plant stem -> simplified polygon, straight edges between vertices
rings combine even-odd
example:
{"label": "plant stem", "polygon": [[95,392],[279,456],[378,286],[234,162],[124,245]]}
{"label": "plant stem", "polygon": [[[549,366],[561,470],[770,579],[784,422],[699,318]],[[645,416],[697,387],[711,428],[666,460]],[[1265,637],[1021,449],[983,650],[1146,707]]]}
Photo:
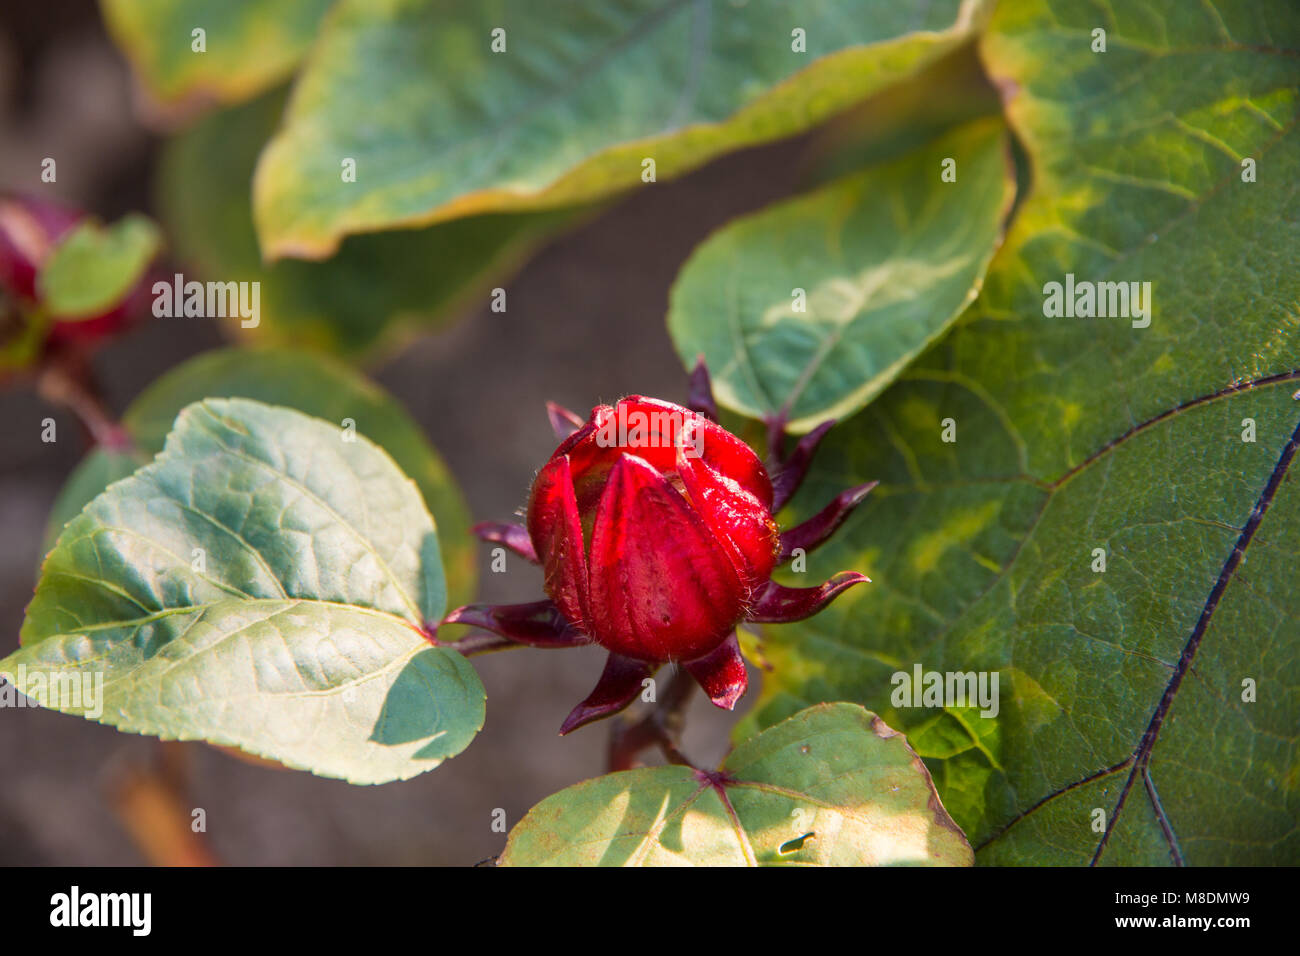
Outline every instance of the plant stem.
{"label": "plant stem", "polygon": [[474,631],[465,637],[455,641],[442,640],[437,637],[438,625],[427,621],[419,631],[431,645],[456,650],[465,657],[528,646],[506,637],[485,631]]}
{"label": "plant stem", "polygon": [[82,425],[91,443],[116,451],[130,450],[134,444],[129,434],[108,410],[92,368],[84,353],[73,351],[63,351],[49,357],[39,371],[36,382],[37,393],[54,405],[70,410]]}
{"label": "plant stem", "polygon": [[195,830],[195,809],[189,795],[191,744],[157,741],[150,759],[140,762],[132,761],[117,767],[108,780],[106,795],[111,809],[145,859],[153,865],[175,867],[214,866],[220,863],[208,842],[205,827]]}
{"label": "plant stem", "polygon": [[670,681],[662,698],[654,708],[634,723],[620,717],[612,727],[608,750],[608,765],[610,771],[630,769],[638,764],[639,753],[656,745],[669,763],[695,768],[693,763],[680,751],[679,741],[685,722],[685,713],[693,694],[695,681],[686,671],[678,670]]}
{"label": "plant stem", "polygon": [[451,641],[445,642],[435,641],[436,646],[446,647],[457,651],[465,657],[528,646],[505,637],[487,632],[475,632],[457,641]]}

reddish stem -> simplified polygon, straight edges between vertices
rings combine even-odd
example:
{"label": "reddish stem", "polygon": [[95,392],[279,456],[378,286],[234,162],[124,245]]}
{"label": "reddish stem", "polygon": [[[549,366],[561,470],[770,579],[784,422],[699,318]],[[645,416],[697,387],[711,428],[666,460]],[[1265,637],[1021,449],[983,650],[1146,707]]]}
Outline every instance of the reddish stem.
{"label": "reddish stem", "polygon": [[520,648],[528,646],[499,635],[483,632],[476,632],[456,641],[440,641],[434,640],[435,646],[445,647],[457,651],[466,657],[516,648]]}
{"label": "reddish stem", "polygon": [[696,684],[690,674],[683,670],[678,670],[670,681],[663,696],[653,709],[635,722],[620,717],[612,727],[608,750],[609,771],[627,770],[639,764],[638,757],[645,749],[657,746],[669,763],[695,768],[693,763],[680,751],[679,742],[685,721],[685,714]]}
{"label": "reddish stem", "polygon": [[128,451],[134,444],[129,434],[108,409],[90,363],[84,353],[73,351],[61,351],[48,357],[37,374],[36,389],[41,397],[53,404],[72,412],[83,427],[91,443],[113,451]]}

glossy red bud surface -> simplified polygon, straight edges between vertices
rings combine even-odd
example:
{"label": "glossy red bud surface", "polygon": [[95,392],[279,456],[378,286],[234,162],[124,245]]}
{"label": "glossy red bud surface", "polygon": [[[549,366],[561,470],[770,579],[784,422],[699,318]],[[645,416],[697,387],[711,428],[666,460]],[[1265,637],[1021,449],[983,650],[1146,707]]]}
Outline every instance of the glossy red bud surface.
{"label": "glossy red bud surface", "polygon": [[482,521],[474,533],[542,567],[547,601],[510,605],[469,605],[451,610],[429,635],[438,644],[441,625],[466,625],[489,633],[452,646],[471,652],[523,645],[545,649],[598,643],[609,651],[604,671],[591,694],[574,708],[561,727],[561,735],[622,710],[644,693],[661,664],[676,661],[720,708],[731,710],[747,690],[747,672],[735,627],[743,622],[780,623],[806,619],[867,577],[847,570],[814,587],[789,587],[772,580],[774,568],[823,544],[869,494],[874,481],[845,491],[808,521],[780,533],[773,515],[799,489],[814,452],[832,423],[816,428],[785,456],[783,419],[768,422],[774,479],[748,444],[719,425],[707,368],[701,358],[690,378],[690,407],[638,396],[595,408],[587,420],[551,402],[546,414],[561,443],[533,480],[525,525]]}
{"label": "glossy red bud surface", "polygon": [[779,533],[771,513],[772,487],[762,463],[745,443],[702,415],[672,403],[632,395],[613,406],[598,406],[584,425],[561,444],[534,482],[527,513],[528,532],[545,572],[547,593],[564,614],[599,644],[622,655],[644,661],[691,660],[717,649],[749,611],[749,600],[770,577],[779,551]]}

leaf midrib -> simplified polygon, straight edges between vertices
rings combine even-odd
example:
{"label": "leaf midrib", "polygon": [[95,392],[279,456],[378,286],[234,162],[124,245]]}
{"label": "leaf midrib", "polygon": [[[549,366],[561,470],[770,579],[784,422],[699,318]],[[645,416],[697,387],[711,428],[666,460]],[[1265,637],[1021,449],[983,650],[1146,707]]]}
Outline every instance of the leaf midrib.
{"label": "leaf midrib", "polygon": [[242,607],[266,604],[298,605],[302,604],[323,606],[376,616],[397,623],[423,638],[423,630],[403,617],[381,609],[320,598],[296,597],[277,597],[257,598],[245,596],[241,593],[230,597],[191,605],[164,608],[143,617],[107,622],[103,622],[53,634],[26,647],[35,647],[47,640],[62,637],[74,637],[83,633],[118,628],[139,627],[157,620],[180,614],[199,613],[226,604]]}
{"label": "leaf midrib", "polygon": [[1175,863],[1181,866],[1183,862],[1170,823],[1161,806],[1149,773],[1149,760],[1167,715],[1226,591],[1245,557],[1245,553],[1267,514],[1300,445],[1300,423],[1298,423],[1282,451],[1265,487],[1257,498],[1251,513],[1206,600],[1201,614],[1185,646],[1177,666],[1166,687],[1146,729],[1131,757],[1133,764],[1091,861],[1092,866],[1098,862],[1117,823],[1136,775],[1141,769],[1147,786],[1148,794]]}
{"label": "leaf midrib", "polygon": [[[209,427],[205,421],[201,427],[228,453],[270,473],[314,502],[338,522],[339,526],[347,529],[376,560],[411,614],[410,622],[420,624],[425,619],[422,610],[397,577],[386,558],[365,534],[337,511],[335,507],[302,482],[271,464],[226,443],[221,434]],[[212,419],[220,421],[224,420],[204,402],[204,409]],[[374,446],[374,450],[381,451],[378,446]],[[416,487],[416,494],[421,495]],[[277,583],[282,585],[277,576]]]}
{"label": "leaf midrib", "polygon": [[[1134,426],[1105,445],[1050,483],[1028,529],[1007,560],[998,576],[949,621],[948,626],[917,647],[915,652],[918,656],[942,643],[972,610],[1005,580],[1021,554],[1036,532],[1047,509],[1057,490],[1087,468],[1137,435],[1188,410],[1261,388],[1272,387],[1300,378],[1300,368],[1237,384],[1182,403]],[[1012,826],[1054,798],[1096,778],[1116,772],[1134,760],[1133,754],[1118,764],[1061,787],[1041,798],[998,829],[997,833],[980,844],[981,850],[992,844]],[[825,642],[853,650],[851,645],[829,634],[823,634]]]}
{"label": "leaf midrib", "polygon": [[[208,651],[243,633],[249,627],[269,621],[302,605],[320,605],[378,617],[406,628],[419,638],[408,651],[389,660],[380,668],[368,674],[320,691],[277,692],[273,696],[276,700],[304,697],[325,697],[380,677],[399,664],[403,666],[416,654],[430,646],[419,630],[399,616],[383,611],[335,602],[298,598],[270,598],[245,600],[230,598],[182,608],[167,609],[145,618],[122,622],[111,622],[48,637],[29,647],[34,648],[47,641],[81,637],[83,631],[101,630],[109,627],[138,628],[153,621],[182,614],[196,614],[196,619],[190,626],[202,619],[204,612],[226,606],[239,609],[266,604],[282,605],[276,612],[222,633],[220,640],[202,651]],[[140,669],[145,661],[116,678],[107,678],[104,686],[129,685],[138,679]],[[113,642],[100,654],[79,658],[74,662],[78,667],[106,660],[120,642]],[[189,661],[197,655],[197,651],[169,663],[168,669]],[[188,628],[168,640],[166,646],[170,647],[188,632]],[[219,698],[205,695],[205,700],[239,700],[238,696]],[[256,688],[249,687],[249,696],[257,696]]]}

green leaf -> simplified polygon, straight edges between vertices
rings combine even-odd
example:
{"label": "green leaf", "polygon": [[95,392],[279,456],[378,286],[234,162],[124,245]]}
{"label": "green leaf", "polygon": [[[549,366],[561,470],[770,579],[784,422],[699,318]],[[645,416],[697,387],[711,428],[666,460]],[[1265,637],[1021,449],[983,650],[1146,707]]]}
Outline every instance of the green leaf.
{"label": "green leaf", "polygon": [[926,769],[904,739],[870,711],[848,704],[822,704],[806,710],[737,747],[713,776],[683,766],[664,766],[615,773],[581,783],[542,800],[511,832],[501,866],[822,865],[971,865],[971,849],[938,800]]}
{"label": "green leaf", "polygon": [[578,217],[569,209],[513,215],[478,216],[422,230],[372,234],[348,239],[331,259],[319,263],[287,260],[264,266],[253,228],[249,186],[257,156],[279,121],[284,95],[277,91],[248,104],[211,115],[168,143],[160,165],[160,203],[179,258],[215,280],[260,281],[260,324],[247,330],[232,322],[228,328],[264,342],[312,346],[364,361],[395,348],[409,337],[453,317],[513,270],[540,242]]}
{"label": "green leaf", "polygon": [[[994,117],[969,124],[893,162],[845,177],[813,192],[735,221],[717,232],[692,254],[672,290],[668,324],[677,350],[689,367],[701,353],[708,361],[719,401],[757,419],[788,413],[791,431],[807,431],[830,417],[847,417],[865,406],[953,322],[977,294],[1014,194],[1002,122]],[[955,161],[955,182],[941,180],[942,163]]]}
{"label": "green leaf", "polygon": [[240,397],[290,407],[341,426],[344,419],[353,419],[357,431],[383,448],[416,484],[435,519],[451,602],[458,605],[473,600],[477,562],[467,506],[452,476],[417,424],[391,396],[356,372],[334,360],[304,352],[227,349],[204,353],[171,370],[147,389],[130,405],[121,422],[138,445],[137,452],[117,452],[97,449],[78,467],[55,502],[47,534],[49,547],[67,522],[111,482],[126,476],[160,450],[178,412],[191,403],[208,397]]}
{"label": "green leaf", "polygon": [[18,689],[45,706],[165,739],[201,739],[358,784],[409,778],[459,753],[483,725],[484,691],[472,668],[456,651],[429,646],[420,628],[443,614],[445,594],[434,526],[416,487],[377,444],[295,411],[241,399],[209,399],[184,408],[157,459],[97,497],[65,529],[47,560],[21,630],[22,649],[0,663]]}
{"label": "green leaf", "polygon": [[161,447],[161,442],[158,448],[147,451],[139,447],[128,449],[113,449],[97,446],[76,466],[56,497],[45,530],[45,538],[42,554],[47,554],[54,546],[65,525],[77,516],[87,504],[113,483],[128,477],[141,467],[147,464]]}
{"label": "green leaf", "polygon": [[[105,23],[115,42],[126,54],[147,90],[163,104],[189,100],[235,103],[251,97],[286,78],[305,53],[331,0],[100,0]],[[204,52],[196,52],[194,30],[203,29]]]}
{"label": "green leaf", "polygon": [[[741,5],[725,0],[601,0],[580,4],[539,4],[522,0],[456,4],[438,0],[341,0],[329,14],[295,88],[284,125],[260,159],[254,189],[257,231],[268,256],[324,257],[348,234],[432,223],[475,213],[551,207],[586,202],[643,185],[643,159],[653,158],[657,180],[679,175],[722,153],[797,133],[916,71],[966,38],[984,5],[945,0],[918,6],[879,0],[818,0],[800,5],[796,16],[784,2],[757,0]],[[493,30],[505,30],[506,51],[493,53]],[[356,163],[356,182],[343,182],[342,163]],[[805,31],[806,52],[796,52],[795,29]],[[429,81],[430,64],[436,64],[438,83]]]}
{"label": "green leaf", "polygon": [[857,172],[864,167],[891,161],[958,127],[984,117],[1002,115],[1002,103],[997,91],[990,83],[979,58],[977,41],[973,39],[928,65],[905,82],[872,97],[815,133],[808,149],[806,178],[816,185]]}
{"label": "green leaf", "polygon": [[[969,315],[867,410],[831,433],[795,506],[798,520],[850,483],[878,477],[882,485],[796,579],[854,567],[874,578],[807,622],[766,629],[760,650],[772,667],[751,731],[817,699],[859,700],[905,731],[931,768],[945,804],[988,864],[1282,864],[1300,859],[1297,709],[1300,702],[1300,593],[1294,585],[1300,494],[1295,465],[1300,369],[1300,10],[1285,4],[1156,2],[1116,13],[1029,0],[1000,6],[983,49],[1032,165],[1032,187]],[[1048,317],[1045,286],[1069,274],[1081,281],[1151,282],[1152,317]],[[1001,701],[996,718],[969,706],[911,707],[893,675],[924,671],[998,674]],[[1107,30],[1107,53],[1092,53],[1093,29]],[[1247,157],[1257,163],[1257,182],[1242,178]]]}
{"label": "green leaf", "polygon": [[48,314],[64,321],[96,317],[120,302],[139,281],[161,248],[161,233],[155,224],[142,215],[131,214],[108,227],[91,220],[85,220],[76,226],[58,243],[42,266],[37,280],[40,299]]}

